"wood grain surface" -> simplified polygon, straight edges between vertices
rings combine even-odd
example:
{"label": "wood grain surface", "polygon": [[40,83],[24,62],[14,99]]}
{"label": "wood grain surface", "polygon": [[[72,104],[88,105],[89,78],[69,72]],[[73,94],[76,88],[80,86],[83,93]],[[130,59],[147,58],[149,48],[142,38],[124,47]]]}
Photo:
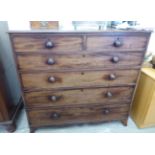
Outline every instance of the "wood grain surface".
{"label": "wood grain surface", "polygon": [[[41,35],[35,34],[37,35],[27,36],[22,36],[14,37],[13,40],[14,47],[16,52],[37,52],[41,50],[42,51],[57,51],[57,53],[60,52],[62,53],[66,51],[80,51],[82,48],[82,40],[81,36],[68,36],[60,35],[56,36],[52,35],[51,36]],[[48,41],[48,40],[52,41],[52,42],[54,45],[54,47],[50,49],[46,48],[45,45],[46,41]]]}
{"label": "wood grain surface", "polygon": [[[25,93],[25,98],[28,106],[52,106],[71,105],[90,104],[99,103],[103,103],[108,104],[112,103],[113,104],[115,102],[130,101],[134,88],[132,87],[111,87],[107,88],[103,88],[85,89],[70,90],[58,91],[45,91],[35,92]],[[56,101],[51,99],[53,96],[56,97]],[[109,92],[111,94],[108,96]]]}
{"label": "wood grain surface", "polygon": [[[52,73],[43,72],[39,73],[29,73],[21,74],[24,90],[33,90],[52,89],[57,88],[74,87],[78,87],[92,86],[92,87],[97,85],[106,86],[120,85],[131,84],[136,83],[138,72],[137,70],[113,70],[109,71],[95,71],[75,72],[66,72],[56,73],[58,72]],[[49,82],[49,78],[51,77],[53,77],[55,78],[55,82]],[[112,80],[110,79],[110,75],[115,75],[116,79]]]}
{"label": "wood grain surface", "polygon": [[36,110],[32,110],[28,111],[28,115],[30,119],[30,126],[42,126],[57,125],[61,125],[77,123],[96,122],[108,121],[117,120],[122,120],[127,118],[129,105],[125,104],[122,104],[125,106],[118,106],[117,104],[117,107],[113,106],[106,106],[102,105],[90,106],[84,105],[86,106],[72,107],[50,108],[46,109]]}
{"label": "wood grain surface", "polygon": [[139,31],[131,30],[125,31],[120,30],[116,31],[101,31],[95,32],[83,31],[79,32],[75,31],[71,32],[52,31],[52,32],[47,31],[11,32],[10,34],[16,61],[18,71],[21,82],[22,89],[24,94],[30,128],[32,130],[38,127],[64,125],[80,123],[96,123],[106,121],[120,120],[125,125],[127,125],[127,120],[130,108],[131,101],[133,97],[133,92],[138,78],[139,72],[148,44],[151,32],[149,31]]}
{"label": "wood grain surface", "polygon": [[[69,69],[73,69],[96,68],[115,68],[119,69],[120,68],[131,67],[140,66],[142,62],[143,58],[143,52],[129,53],[114,52],[110,53],[102,53],[104,52],[96,53],[80,53],[80,52],[76,54],[63,54],[59,55],[55,54],[48,54],[28,55],[18,55],[18,62],[19,70],[23,71],[34,70],[56,70]],[[50,60],[51,58],[54,62],[54,64],[48,64],[48,60]],[[118,58],[118,62],[114,62],[113,60],[116,56]]]}
{"label": "wood grain surface", "polygon": [[[104,49],[105,50],[117,50],[115,51],[124,50],[124,51],[131,50],[132,52],[133,48],[135,50],[143,50],[141,51],[145,50],[145,48],[147,44],[147,37],[137,36],[118,36],[110,37],[112,36],[107,37],[101,36],[89,36],[87,39],[87,48],[88,52],[90,49],[90,51],[94,50],[101,51]],[[118,47],[115,47],[113,44],[115,40],[117,40],[118,37],[121,42],[122,42],[122,46]]]}

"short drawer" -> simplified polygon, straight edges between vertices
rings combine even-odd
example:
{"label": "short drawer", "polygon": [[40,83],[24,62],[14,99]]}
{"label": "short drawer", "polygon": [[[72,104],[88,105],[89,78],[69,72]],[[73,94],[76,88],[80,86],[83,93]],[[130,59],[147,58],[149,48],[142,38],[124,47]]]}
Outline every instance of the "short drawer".
{"label": "short drawer", "polygon": [[28,35],[17,35],[13,37],[13,42],[14,48],[16,52],[52,52],[60,53],[65,52],[76,51],[80,51],[82,47],[82,40],[81,36],[65,35],[50,35],[36,34],[30,35],[26,34]]}
{"label": "short drawer", "polygon": [[147,43],[148,38],[144,36],[120,36],[114,35],[116,36],[88,36],[87,39],[87,50],[90,51],[95,50],[99,51],[106,50],[123,50],[125,53],[125,51],[140,50],[145,50]]}
{"label": "short drawer", "polygon": [[118,102],[126,101],[130,101],[132,96],[133,90],[134,90],[133,87],[109,87],[111,88],[84,89],[73,90],[57,91],[47,91],[33,92],[25,93],[25,97],[27,105],[30,106],[55,106],[68,105],[87,104],[101,103],[108,104]]}
{"label": "short drawer", "polygon": [[119,106],[115,107],[111,106],[96,105],[94,106],[89,106],[71,107],[51,108],[39,110],[29,110],[28,113],[30,125],[32,127],[43,126],[58,125],[62,125],[80,123],[87,123],[85,122],[92,123],[105,121],[118,120],[122,120],[127,118],[129,109],[129,105]]}
{"label": "short drawer", "polygon": [[138,72],[138,70],[110,70],[106,71],[88,71],[78,72],[80,71],[74,72],[53,72],[31,73],[27,73],[21,74],[22,81],[24,88],[24,90],[36,90],[62,88],[84,87],[101,86],[113,86],[118,85],[135,84],[137,78]]}
{"label": "short drawer", "polygon": [[100,53],[93,52],[95,53],[83,53],[79,52],[78,54],[70,54],[62,55],[48,54],[28,55],[18,55],[18,65],[20,70],[45,70],[72,69],[97,68],[110,68],[131,67],[140,66],[142,62],[143,58],[143,52],[129,53],[114,52],[110,53],[111,52],[104,53],[100,52]]}

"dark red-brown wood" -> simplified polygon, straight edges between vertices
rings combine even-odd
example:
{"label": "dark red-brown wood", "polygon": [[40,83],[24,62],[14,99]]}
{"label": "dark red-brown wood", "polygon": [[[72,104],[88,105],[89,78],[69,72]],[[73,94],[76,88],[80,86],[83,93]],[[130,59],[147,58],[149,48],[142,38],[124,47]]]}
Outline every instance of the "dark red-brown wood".
{"label": "dark red-brown wood", "polygon": [[83,123],[94,123],[106,121],[119,120],[125,125],[127,125],[128,116],[135,86],[137,82],[139,73],[148,44],[151,31],[141,31],[131,30],[127,31],[117,30],[118,31],[78,32],[74,31],[70,32],[52,31],[39,31],[17,32],[10,32],[10,38],[12,42],[15,58],[23,92],[25,99],[25,104],[27,109],[28,119],[30,127],[30,132],[34,132],[38,127],[53,126],[58,126]]}

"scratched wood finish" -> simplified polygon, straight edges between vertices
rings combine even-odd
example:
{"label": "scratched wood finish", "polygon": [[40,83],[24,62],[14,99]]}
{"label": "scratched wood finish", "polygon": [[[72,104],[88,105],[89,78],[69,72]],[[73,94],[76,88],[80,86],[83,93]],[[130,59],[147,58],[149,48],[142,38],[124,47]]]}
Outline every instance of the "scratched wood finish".
{"label": "scratched wood finish", "polygon": [[[127,101],[127,100],[130,101],[133,91],[134,90],[133,87],[108,87],[110,88],[84,89],[71,90],[57,91],[47,91],[35,92],[25,93],[25,98],[28,106],[51,106],[51,105],[55,106],[68,105],[87,104],[101,103],[110,104],[110,102]],[[57,99],[56,101],[51,99],[52,95],[53,96],[57,97]],[[111,93],[112,96],[108,96],[108,93]]]}
{"label": "scratched wood finish", "polygon": [[[101,51],[104,49],[105,50],[115,50],[117,51],[122,50],[126,51],[128,50],[132,51],[133,49],[136,50],[141,50],[141,51],[145,50],[147,43],[147,39],[148,41],[147,37],[143,36],[145,37],[139,36],[117,36],[111,37],[111,36],[106,37],[98,36],[89,36],[87,39],[87,50],[90,51],[94,50]],[[123,45],[119,47],[115,47],[113,44],[115,40],[117,40],[118,37],[119,39],[123,44],[121,44]]]}
{"label": "scratched wood finish", "polygon": [[[55,35],[57,36],[51,35],[50,36],[44,35],[40,35],[36,34],[38,35],[24,36],[25,35],[14,37],[13,40],[14,47],[16,52],[30,52],[47,51],[56,51],[57,53],[61,52],[72,51],[80,51],[82,48],[82,40],[81,36],[73,36]],[[45,43],[47,40],[51,40],[54,45],[54,47],[50,49],[48,49],[45,47]]]}
{"label": "scratched wood finish", "polygon": [[[123,104],[121,105],[116,107],[112,105],[113,106],[98,105],[92,106],[88,106],[70,107],[71,108],[66,107],[56,108],[52,108],[37,110],[30,110],[28,111],[28,115],[30,119],[30,126],[42,126],[57,125],[61,125],[77,123],[81,123],[90,122],[92,123],[106,121],[118,120],[122,120],[127,118],[129,105],[125,104]],[[54,117],[55,114],[57,114],[57,118]]]}
{"label": "scratched wood finish", "polygon": [[[94,86],[99,85],[103,86],[107,86],[131,84],[136,83],[138,72],[137,70],[111,70],[109,71],[95,71],[75,72],[71,72],[47,73],[26,73],[21,75],[22,81],[23,81],[23,85],[25,90],[48,89],[60,88],[71,87],[77,87]],[[112,80],[109,79],[110,74],[114,74],[116,77],[116,79]],[[48,81],[49,77],[54,77],[56,81],[51,83],[51,82]]]}
{"label": "scratched wood finish", "polygon": [[[68,69],[75,69],[94,68],[118,68],[122,67],[122,68],[126,66],[131,67],[140,66],[142,61],[143,53],[144,52],[139,52],[131,54],[132,53],[127,53],[125,54],[120,52],[114,53],[115,52],[109,53],[102,53],[104,52],[96,53],[95,52],[91,54],[85,54],[87,53],[81,54],[83,53],[73,54],[67,54],[63,55],[49,54],[29,55],[18,55],[18,57],[19,69],[24,71],[27,70],[49,70]],[[113,62],[113,58],[115,57],[118,57],[119,61],[117,63]],[[51,59],[55,62],[52,65],[48,64],[48,60]]]}

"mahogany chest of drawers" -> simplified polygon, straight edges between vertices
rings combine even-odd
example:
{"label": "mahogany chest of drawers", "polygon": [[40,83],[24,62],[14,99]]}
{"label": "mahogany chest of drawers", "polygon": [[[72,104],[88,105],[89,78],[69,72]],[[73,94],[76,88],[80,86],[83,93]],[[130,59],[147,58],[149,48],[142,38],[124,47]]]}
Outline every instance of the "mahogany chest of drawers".
{"label": "mahogany chest of drawers", "polygon": [[139,72],[147,47],[151,32],[145,31],[115,31],[81,32],[49,32],[45,31],[37,32],[29,31],[31,32],[10,32],[10,37],[14,51],[16,61],[24,97],[25,99],[25,105],[31,132],[40,127],[51,126],[56,126],[67,125],[75,123],[94,123],[108,121],[119,120],[126,126],[131,103],[134,94],[134,90],[138,79]]}

